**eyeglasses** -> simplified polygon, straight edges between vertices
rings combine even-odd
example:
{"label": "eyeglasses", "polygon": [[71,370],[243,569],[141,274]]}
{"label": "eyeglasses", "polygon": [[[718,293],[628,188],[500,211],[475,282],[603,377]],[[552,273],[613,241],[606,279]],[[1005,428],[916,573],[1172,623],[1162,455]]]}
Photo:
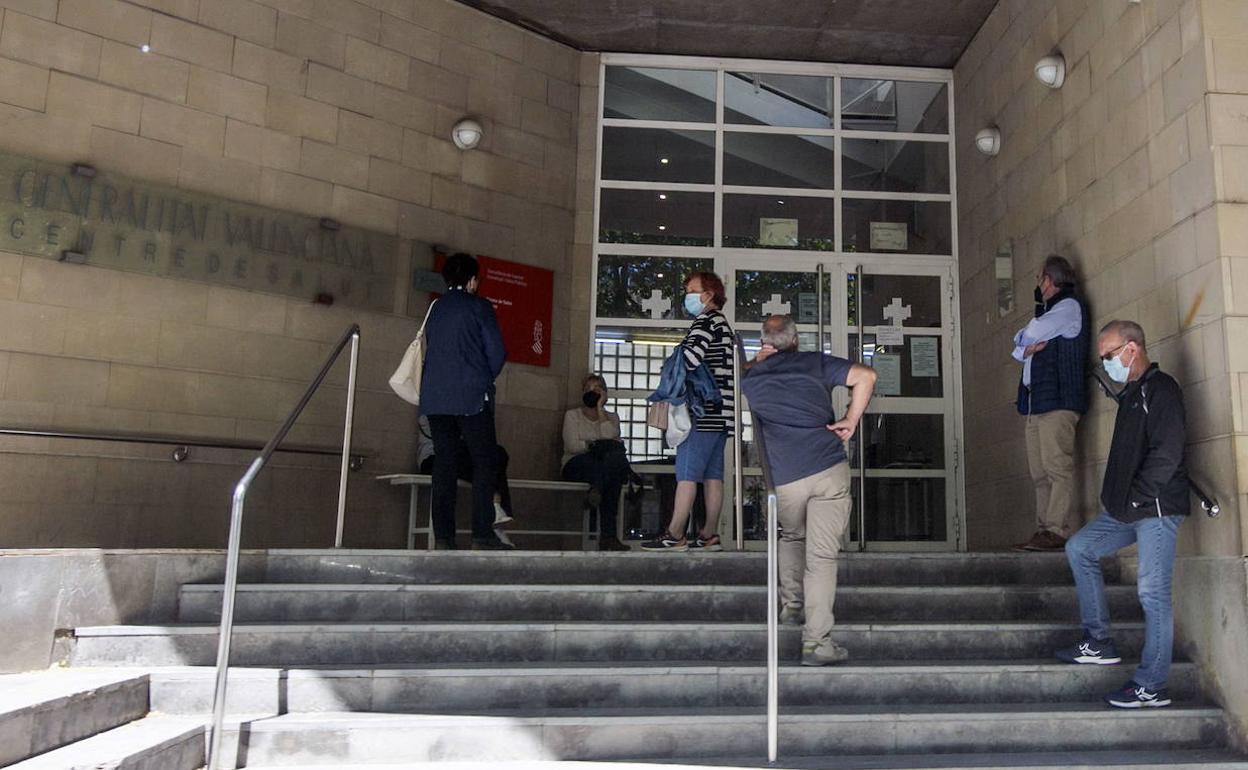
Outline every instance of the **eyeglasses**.
{"label": "eyeglasses", "polygon": [[1130,344],[1130,340],[1118,346],[1109,352],[1101,356],[1100,357],[1103,362],[1109,361],[1112,358],[1121,350],[1127,345]]}

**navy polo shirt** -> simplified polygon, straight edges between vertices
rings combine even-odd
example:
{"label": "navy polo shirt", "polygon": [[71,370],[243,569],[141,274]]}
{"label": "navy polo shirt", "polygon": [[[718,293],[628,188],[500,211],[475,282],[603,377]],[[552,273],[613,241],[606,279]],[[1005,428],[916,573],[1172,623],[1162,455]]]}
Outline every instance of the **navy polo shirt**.
{"label": "navy polo shirt", "polygon": [[830,394],[831,387],[845,386],[852,363],[846,359],[816,352],[789,351],[774,354],[751,368],[742,380],[742,389],[751,410],[763,423],[765,445],[773,482],[778,487],[827,470],[847,458],[842,440],[825,426],[836,421]]}

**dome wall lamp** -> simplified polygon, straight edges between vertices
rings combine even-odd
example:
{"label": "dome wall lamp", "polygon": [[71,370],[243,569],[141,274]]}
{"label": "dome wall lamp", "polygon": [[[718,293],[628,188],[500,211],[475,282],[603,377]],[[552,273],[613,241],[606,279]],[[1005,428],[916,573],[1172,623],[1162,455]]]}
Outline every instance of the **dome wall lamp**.
{"label": "dome wall lamp", "polygon": [[483,138],[483,130],[481,124],[475,120],[469,118],[465,118],[456,123],[452,129],[451,137],[456,147],[462,150],[469,150],[475,148]]}
{"label": "dome wall lamp", "polygon": [[975,145],[978,151],[987,156],[994,157],[999,154],[1001,147],[1002,139],[1000,130],[995,126],[989,126],[980,130],[975,137]]}
{"label": "dome wall lamp", "polygon": [[1058,53],[1041,58],[1036,64],[1034,71],[1037,79],[1046,86],[1053,89],[1060,89],[1064,83],[1066,72],[1066,63],[1064,57]]}

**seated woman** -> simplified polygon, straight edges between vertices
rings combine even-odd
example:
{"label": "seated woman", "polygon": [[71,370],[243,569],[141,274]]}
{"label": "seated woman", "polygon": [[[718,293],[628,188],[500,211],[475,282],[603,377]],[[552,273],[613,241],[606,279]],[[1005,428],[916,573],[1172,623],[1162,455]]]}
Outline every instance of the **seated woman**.
{"label": "seated woman", "polygon": [[[511,497],[507,479],[509,455],[501,445],[497,445],[497,462],[496,466],[495,491],[493,499],[495,515],[494,524],[494,532],[504,544],[514,545],[502,527],[513,520]],[[421,414],[418,421],[417,452],[418,473],[429,475],[433,472],[435,452],[428,418]],[[456,474],[458,479],[471,483],[473,478],[473,465],[471,456],[467,446],[461,439],[456,454]]]}
{"label": "seated woman", "polygon": [[620,423],[617,415],[605,409],[608,395],[605,379],[593,373],[583,380],[582,405],[567,411],[564,418],[562,433],[564,448],[562,476],[564,480],[588,483],[600,499],[599,508],[600,550],[615,551],[631,550],[616,536],[619,500],[622,489],[629,477],[630,467],[625,448],[620,438]]}

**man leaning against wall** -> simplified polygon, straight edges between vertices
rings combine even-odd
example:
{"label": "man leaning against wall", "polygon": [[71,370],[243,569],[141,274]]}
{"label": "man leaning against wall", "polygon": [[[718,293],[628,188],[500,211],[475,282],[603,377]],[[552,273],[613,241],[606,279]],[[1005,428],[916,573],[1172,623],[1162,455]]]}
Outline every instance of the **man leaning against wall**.
{"label": "man leaning against wall", "polygon": [[1074,515],[1074,460],[1076,424],[1087,409],[1086,362],[1089,351],[1089,322],[1086,307],[1078,295],[1074,270],[1066,258],[1055,255],[1047,257],[1037,278],[1035,317],[1015,335],[1013,357],[1022,364],[1017,401],[1018,412],[1026,418],[1024,431],[1030,475],[1035,488],[1036,531],[1029,540],[1013,547],[1021,551],[1059,551],[1082,522]]}

